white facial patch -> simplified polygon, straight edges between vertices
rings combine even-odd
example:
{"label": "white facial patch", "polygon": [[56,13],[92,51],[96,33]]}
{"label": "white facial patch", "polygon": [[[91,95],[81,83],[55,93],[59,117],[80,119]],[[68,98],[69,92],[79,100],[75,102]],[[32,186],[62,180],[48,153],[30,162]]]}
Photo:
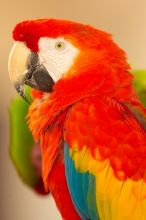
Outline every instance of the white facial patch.
{"label": "white facial patch", "polygon": [[47,38],[41,37],[38,43],[39,50],[38,54],[39,56],[40,64],[43,64],[49,73],[52,78],[55,82],[59,80],[63,75],[63,74],[67,73],[73,64],[75,60],[75,59],[79,53],[79,50],[68,41],[63,38]]}

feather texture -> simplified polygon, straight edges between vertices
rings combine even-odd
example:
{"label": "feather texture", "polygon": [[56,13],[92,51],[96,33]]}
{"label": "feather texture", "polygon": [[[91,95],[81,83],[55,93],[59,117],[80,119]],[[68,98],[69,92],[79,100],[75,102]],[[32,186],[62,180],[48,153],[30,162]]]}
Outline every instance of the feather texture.
{"label": "feather texture", "polygon": [[[71,196],[75,206],[77,209],[81,217],[81,219],[85,220],[90,219],[99,220],[99,218],[96,203],[96,195],[95,188],[96,186],[95,177],[91,174],[87,172],[85,172],[83,173],[76,169],[74,160],[70,157],[69,150],[68,146],[64,146],[64,150],[65,156],[64,154],[65,160],[66,172],[66,176]],[[83,161],[84,163],[84,158],[80,158],[81,165],[82,163]]]}
{"label": "feather texture", "polygon": [[[69,189],[75,205],[83,219],[119,220],[133,220],[146,219],[146,182],[145,178],[146,164],[145,160],[146,152],[146,135],[145,130],[139,122],[135,115],[128,109],[123,104],[119,103],[114,100],[100,99],[96,97],[83,100],[79,103],[76,103],[68,113],[65,125],[65,139],[68,145],[65,145],[65,157],[66,173]],[[84,200],[81,200],[85,191],[86,191],[86,196]],[[96,215],[93,214],[93,206]],[[85,190],[85,184],[88,189]],[[86,184],[84,183],[83,179],[85,180]]]}

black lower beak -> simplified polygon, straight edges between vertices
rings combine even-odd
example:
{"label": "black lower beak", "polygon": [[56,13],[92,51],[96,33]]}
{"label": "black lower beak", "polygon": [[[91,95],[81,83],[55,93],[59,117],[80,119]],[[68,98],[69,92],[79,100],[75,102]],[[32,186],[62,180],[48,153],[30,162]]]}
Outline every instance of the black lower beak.
{"label": "black lower beak", "polygon": [[27,66],[27,70],[23,79],[22,78],[22,82],[20,83],[15,84],[15,87],[20,96],[24,99],[29,103],[25,95],[24,86],[25,85],[27,85],[38,90],[45,92],[51,92],[53,89],[54,82],[44,65],[41,65],[39,62],[39,58],[37,53],[31,53],[30,57],[28,59]]}
{"label": "black lower beak", "polygon": [[38,90],[40,90],[44,92],[51,92],[53,88],[54,83],[53,79],[52,79],[44,65],[40,65],[38,55],[37,53],[32,53],[30,57],[29,58],[27,66],[27,71],[25,81],[24,83],[29,86]]}

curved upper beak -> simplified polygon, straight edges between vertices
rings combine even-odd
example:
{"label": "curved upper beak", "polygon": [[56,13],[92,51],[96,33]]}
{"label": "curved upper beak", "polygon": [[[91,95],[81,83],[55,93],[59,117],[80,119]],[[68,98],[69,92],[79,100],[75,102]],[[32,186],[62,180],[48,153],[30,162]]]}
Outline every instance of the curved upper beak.
{"label": "curved upper beak", "polygon": [[46,69],[44,65],[40,64],[38,54],[33,52],[29,49],[27,47],[24,43],[20,42],[16,42],[12,48],[9,58],[8,65],[8,69],[11,82],[13,83],[17,91],[21,97],[27,101],[25,94],[25,85],[28,85],[38,90],[40,90],[46,92],[51,92],[54,84],[53,80]]}

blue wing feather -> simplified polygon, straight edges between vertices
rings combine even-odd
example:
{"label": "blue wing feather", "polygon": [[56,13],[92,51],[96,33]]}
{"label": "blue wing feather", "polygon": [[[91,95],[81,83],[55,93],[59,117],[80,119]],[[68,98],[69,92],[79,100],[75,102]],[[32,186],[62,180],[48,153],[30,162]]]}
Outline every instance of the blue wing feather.
{"label": "blue wing feather", "polygon": [[96,204],[96,195],[95,190],[96,186],[95,177],[87,172],[83,173],[80,172],[76,170],[74,162],[71,158],[69,153],[69,149],[67,145],[68,144],[65,144],[64,149],[65,164],[66,172],[66,176],[69,189],[73,202],[79,214],[83,220],[87,220],[90,219],[95,220],[99,220],[99,217]]}

